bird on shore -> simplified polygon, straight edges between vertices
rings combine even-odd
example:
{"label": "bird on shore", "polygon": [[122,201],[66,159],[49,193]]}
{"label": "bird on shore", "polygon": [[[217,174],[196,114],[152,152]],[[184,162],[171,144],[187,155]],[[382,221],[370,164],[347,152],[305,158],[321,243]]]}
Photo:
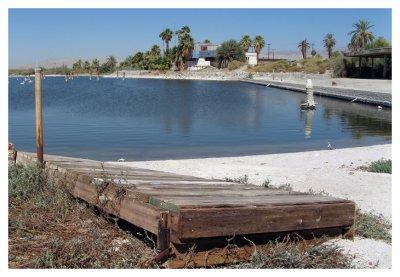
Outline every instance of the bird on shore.
{"label": "bird on shore", "polygon": [[125,162],[125,159],[124,158],[120,158],[119,160],[118,158],[118,162]]}
{"label": "bird on shore", "polygon": [[332,146],[330,142],[328,142],[328,146],[327,146],[329,150],[332,150]]}

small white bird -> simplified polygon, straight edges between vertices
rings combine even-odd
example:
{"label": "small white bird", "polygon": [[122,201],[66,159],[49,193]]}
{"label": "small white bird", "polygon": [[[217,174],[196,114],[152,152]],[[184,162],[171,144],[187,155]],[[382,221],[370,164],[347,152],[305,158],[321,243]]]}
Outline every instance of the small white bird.
{"label": "small white bird", "polygon": [[118,158],[118,162],[125,162],[125,159],[124,158],[120,158],[119,160]]}
{"label": "small white bird", "polygon": [[332,146],[330,142],[328,142],[328,146],[327,146],[329,150],[332,150]]}
{"label": "small white bird", "polygon": [[383,108],[380,106],[377,107],[379,111],[380,110]]}

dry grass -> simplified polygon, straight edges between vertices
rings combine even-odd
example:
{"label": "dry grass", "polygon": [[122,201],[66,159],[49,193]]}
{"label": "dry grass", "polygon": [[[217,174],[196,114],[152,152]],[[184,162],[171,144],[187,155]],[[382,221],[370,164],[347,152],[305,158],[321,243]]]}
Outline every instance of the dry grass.
{"label": "dry grass", "polygon": [[9,247],[9,268],[126,268],[139,267],[155,255],[154,248],[149,245],[149,241],[145,239],[142,240],[132,234],[132,225],[122,229],[123,222],[102,216],[92,207],[74,198],[62,187],[50,181],[42,170],[34,166],[28,167],[12,164],[9,168],[9,217],[8,221]]}
{"label": "dry grass", "polygon": [[279,72],[299,72],[312,73],[316,74],[318,73],[322,74],[326,72],[327,69],[331,67],[329,61],[316,58],[309,58],[298,61],[298,63],[294,63],[290,64],[285,60],[262,62],[251,68],[247,71],[254,72],[270,72],[270,73],[274,72],[278,73]]}
{"label": "dry grass", "polygon": [[247,268],[258,269],[262,268],[281,269],[293,269],[297,268],[302,269],[335,269],[352,268],[352,257],[344,253],[343,250],[333,243],[328,243],[325,238],[309,240],[304,240],[299,237],[291,237],[287,236],[282,240],[276,240],[268,243],[256,251],[252,256],[251,260],[232,266],[235,268]]}

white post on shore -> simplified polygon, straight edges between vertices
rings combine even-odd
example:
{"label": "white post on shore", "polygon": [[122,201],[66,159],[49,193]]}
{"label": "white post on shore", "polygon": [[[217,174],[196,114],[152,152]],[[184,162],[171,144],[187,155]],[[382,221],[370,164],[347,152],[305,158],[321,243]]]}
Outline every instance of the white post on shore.
{"label": "white post on shore", "polygon": [[36,126],[36,140],[37,158],[38,162],[43,166],[43,138],[42,117],[42,87],[41,74],[42,70],[40,67],[36,67],[38,68],[35,68],[35,104]]}
{"label": "white post on shore", "polygon": [[123,72],[123,80],[125,80],[125,72]]}

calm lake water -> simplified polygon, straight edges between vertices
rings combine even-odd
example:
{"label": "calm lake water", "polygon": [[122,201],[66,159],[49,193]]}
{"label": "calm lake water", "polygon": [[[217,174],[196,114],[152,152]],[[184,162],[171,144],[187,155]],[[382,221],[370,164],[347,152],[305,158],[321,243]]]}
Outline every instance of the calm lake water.
{"label": "calm lake water", "polygon": [[[305,94],[238,82],[197,81],[185,80],[113,79],[102,78],[98,81],[80,77],[66,83],[62,77],[48,77],[42,82],[43,100],[44,153],[104,160],[115,160],[122,158],[129,160],[175,159],[180,158],[229,156],[290,152],[326,149],[329,141],[334,148],[340,148],[391,143],[391,109],[385,109],[378,111],[376,107],[318,97],[314,100],[319,103],[315,112],[300,111],[300,104],[305,101]],[[34,82],[21,85],[22,78],[9,78],[9,141],[13,142],[18,150],[35,152]]]}

